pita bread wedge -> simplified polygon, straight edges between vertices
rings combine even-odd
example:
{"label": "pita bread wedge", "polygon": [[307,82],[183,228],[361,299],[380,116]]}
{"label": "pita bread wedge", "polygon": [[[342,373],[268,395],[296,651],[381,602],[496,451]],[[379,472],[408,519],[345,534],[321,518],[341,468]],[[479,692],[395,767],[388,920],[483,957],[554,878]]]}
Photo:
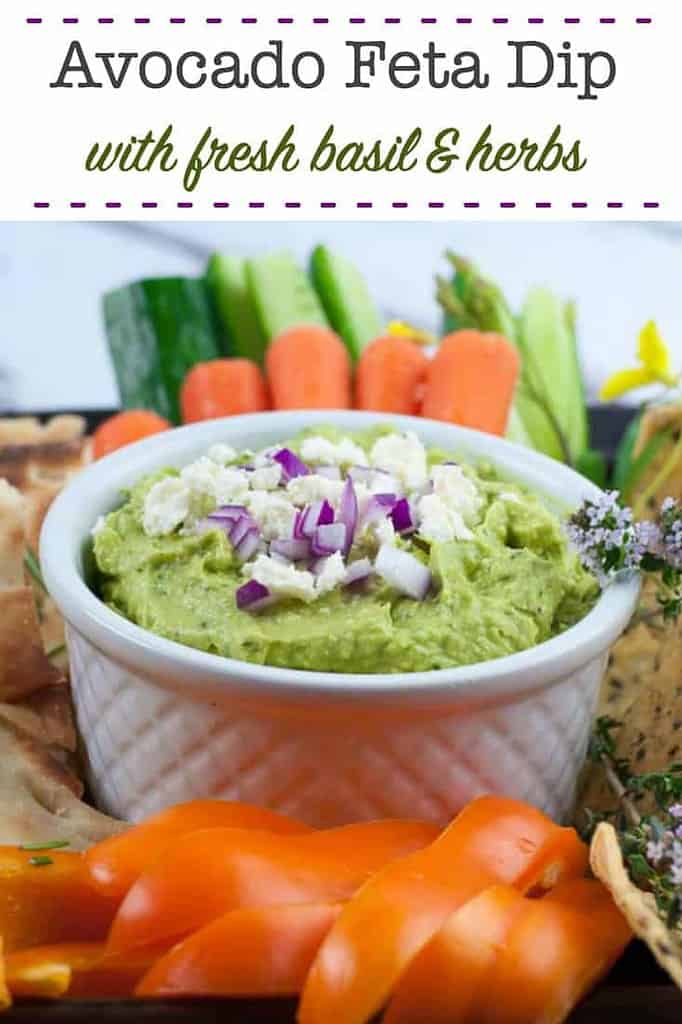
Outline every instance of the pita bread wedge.
{"label": "pita bread wedge", "polygon": [[[48,600],[39,584],[34,584],[24,571],[27,531],[37,530],[43,513],[77,463],[69,461],[66,475],[53,474],[47,486],[22,492],[0,479],[0,844],[17,844],[58,840],[68,841],[72,849],[80,849],[122,830],[126,826],[99,813],[81,800],[83,787],[77,773],[77,739],[68,685],[58,667],[45,651],[43,630],[49,616],[53,633],[64,636],[60,618],[50,613]],[[15,469],[20,462],[28,472],[33,462],[28,454],[22,461],[12,456]],[[0,437],[7,437],[7,431],[0,420]],[[0,459],[9,451],[0,447]],[[68,429],[73,433],[77,425],[71,424]],[[27,437],[29,426],[21,427]],[[39,490],[42,500],[35,500]]]}
{"label": "pita bread wedge", "polygon": [[627,873],[616,831],[610,824],[603,823],[598,826],[591,844],[590,861],[593,873],[607,888],[636,935],[648,945],[659,964],[665,969],[676,984],[682,989],[682,933],[667,928],[656,907],[654,897],[635,886]]}

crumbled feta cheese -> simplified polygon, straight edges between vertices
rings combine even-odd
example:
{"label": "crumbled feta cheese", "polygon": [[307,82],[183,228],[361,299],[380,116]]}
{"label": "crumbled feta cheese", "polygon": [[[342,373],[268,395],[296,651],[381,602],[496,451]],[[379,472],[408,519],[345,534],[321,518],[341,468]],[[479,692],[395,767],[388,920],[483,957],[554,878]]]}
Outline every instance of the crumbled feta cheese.
{"label": "crumbled feta cheese", "polygon": [[464,473],[461,467],[457,465],[435,465],[432,470],[434,493],[441,498],[451,511],[456,512],[467,522],[472,521],[477,516],[482,504],[482,499],[475,485]]}
{"label": "crumbled feta cheese", "polygon": [[272,594],[283,597],[290,597],[302,600],[307,603],[314,601],[317,596],[315,585],[316,581],[314,576],[311,572],[298,569],[292,564],[261,554],[256,559],[253,563],[248,563],[244,568],[244,573],[268,588]]}
{"label": "crumbled feta cheese", "polygon": [[346,567],[342,556],[340,552],[336,553],[325,559],[321,571],[317,573],[316,582],[316,591],[319,597],[331,591],[344,582],[346,575]]}
{"label": "crumbled feta cheese", "polygon": [[373,446],[370,457],[372,466],[384,470],[397,478],[407,490],[416,490],[424,486],[428,479],[426,450],[415,434],[410,432],[403,434],[391,434],[380,438]]}
{"label": "crumbled feta cheese", "polygon": [[220,443],[212,446],[208,451],[207,456],[211,461],[224,466],[235,461],[237,457],[237,452],[230,446],[226,444]]}
{"label": "crumbled feta cheese", "polygon": [[351,465],[366,466],[368,462],[366,454],[359,446],[349,439],[345,438],[338,442],[333,442],[323,437],[316,436],[307,438],[301,444],[301,456],[304,461],[314,464],[339,465]]}
{"label": "crumbled feta cheese", "polygon": [[248,474],[250,486],[254,490],[263,490],[268,491],[277,489],[281,481],[282,475],[282,467],[277,463],[273,463],[269,465],[255,469]]}
{"label": "crumbled feta cheese", "polygon": [[145,499],[143,514],[143,527],[146,534],[150,536],[162,536],[172,532],[189,516],[191,501],[191,491],[185,482],[177,477],[167,477],[153,484]]}
{"label": "crumbled feta cheese", "polygon": [[281,446],[272,446],[258,452],[253,458],[252,462],[255,468],[262,468],[272,465],[274,454],[281,450]]}
{"label": "crumbled feta cheese", "polygon": [[466,525],[461,513],[447,504],[443,498],[436,494],[430,494],[421,498],[418,505],[419,519],[418,535],[431,542],[445,542],[455,540],[471,540],[473,535]]}
{"label": "crumbled feta cheese", "polygon": [[106,522],[106,517],[100,515],[97,519],[94,525],[91,530],[91,536],[95,537],[105,528]]}
{"label": "crumbled feta cheese", "polygon": [[258,524],[265,540],[290,537],[292,534],[296,511],[294,505],[282,494],[263,491],[253,491],[247,496],[246,503],[249,511]]}
{"label": "crumbled feta cheese", "polygon": [[397,536],[392,520],[386,517],[373,525],[372,529],[375,537],[380,547],[386,545],[390,546],[395,545]]}
{"label": "crumbled feta cheese", "polygon": [[295,477],[287,484],[287,493],[289,498],[295,505],[303,506],[326,500],[335,506],[339,503],[344,487],[344,482],[334,480],[315,474],[305,476]]}
{"label": "crumbled feta cheese", "polygon": [[243,470],[221,466],[207,457],[202,457],[185,467],[181,473],[181,479],[190,490],[194,496],[207,496],[213,499],[217,506],[232,504],[243,504],[249,491],[248,474]]}

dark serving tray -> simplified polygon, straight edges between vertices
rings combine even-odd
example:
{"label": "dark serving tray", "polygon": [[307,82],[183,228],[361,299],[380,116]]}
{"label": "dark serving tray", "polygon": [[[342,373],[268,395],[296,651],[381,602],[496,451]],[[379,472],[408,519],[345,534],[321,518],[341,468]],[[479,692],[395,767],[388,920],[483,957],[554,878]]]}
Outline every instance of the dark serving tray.
{"label": "dark serving tray", "polygon": [[[56,1003],[25,1001],[3,1014],[2,1021],[11,1024],[90,1024],[95,1020],[105,1024],[156,1024],[161,1021],[168,1024],[295,1024],[296,1001],[285,999],[195,999],[191,1000],[131,1000],[115,1002],[60,1001]],[[644,944],[636,942],[631,945],[606,981],[571,1015],[570,1024],[637,1024],[644,1022],[655,1024],[678,1024],[682,1019],[682,995],[658,966]],[[632,415],[632,410],[622,407],[603,407],[590,410],[593,445],[612,459],[619,441]],[[79,411],[85,417],[90,431],[111,414],[113,410]],[[42,419],[55,413],[37,413]]]}

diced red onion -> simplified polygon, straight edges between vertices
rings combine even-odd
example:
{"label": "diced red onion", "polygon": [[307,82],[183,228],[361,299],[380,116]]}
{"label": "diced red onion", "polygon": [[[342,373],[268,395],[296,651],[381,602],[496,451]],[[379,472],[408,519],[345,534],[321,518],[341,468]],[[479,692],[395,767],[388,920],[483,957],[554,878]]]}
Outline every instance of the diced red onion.
{"label": "diced red onion", "polygon": [[373,567],[371,561],[367,558],[355,561],[347,566],[346,574],[344,585],[349,586],[363,581],[369,578],[373,572]]}
{"label": "diced red onion", "polygon": [[306,507],[298,524],[295,524],[294,531],[294,535],[299,539],[312,539],[318,526],[329,525],[334,522],[334,509],[326,499]]}
{"label": "diced red onion", "polygon": [[413,531],[415,527],[409,502],[406,498],[401,498],[395,505],[390,514],[396,532],[403,534]]}
{"label": "diced red onion", "polygon": [[248,515],[248,511],[246,507],[241,505],[227,505],[219,508],[208,515],[207,519],[218,522],[230,522],[234,523],[242,517]]}
{"label": "diced red onion", "polygon": [[237,607],[242,610],[256,611],[267,606],[272,603],[273,597],[267,587],[257,581],[252,579],[240,587],[236,592],[236,599]]}
{"label": "diced red onion", "polygon": [[345,542],[342,552],[346,557],[352,546],[358,521],[358,503],[352,478],[350,476],[346,481],[339,505],[338,521],[346,525],[346,535]]}
{"label": "diced red onion", "polygon": [[350,467],[347,474],[354,483],[361,483],[368,486],[370,485],[375,472],[371,467],[354,465]]}
{"label": "diced red onion", "polygon": [[248,532],[255,529],[260,537],[260,530],[257,523],[250,515],[246,514],[241,516],[233,525],[230,531],[229,536],[230,540],[234,547],[237,547]]}
{"label": "diced red onion", "polygon": [[314,535],[311,548],[312,554],[316,557],[324,557],[332,555],[338,552],[343,552],[346,546],[348,529],[346,525],[341,522],[317,526]]}
{"label": "diced red onion", "polygon": [[318,466],[313,469],[315,474],[334,481],[340,481],[342,478],[341,469],[337,466]]}
{"label": "diced red onion", "polygon": [[375,562],[375,571],[391,586],[400,592],[416,600],[424,600],[428,593],[431,586],[432,578],[430,570],[413,555],[394,546],[386,544],[381,547]]}
{"label": "diced red onion", "polygon": [[235,547],[235,553],[242,564],[252,558],[259,548],[261,540],[261,536],[260,531],[256,525],[248,528]]}
{"label": "diced red onion", "polygon": [[369,500],[363,513],[362,520],[362,529],[366,527],[382,520],[391,514],[398,500],[395,494],[375,494]]}
{"label": "diced red onion", "polygon": [[297,477],[309,475],[310,471],[309,467],[299,459],[297,455],[286,447],[273,454],[273,460],[279,464],[282,468],[284,480],[286,482]]}
{"label": "diced red onion", "polygon": [[305,539],[288,538],[273,540],[270,545],[270,551],[290,561],[295,562],[303,561],[310,557],[311,551],[311,542]]}

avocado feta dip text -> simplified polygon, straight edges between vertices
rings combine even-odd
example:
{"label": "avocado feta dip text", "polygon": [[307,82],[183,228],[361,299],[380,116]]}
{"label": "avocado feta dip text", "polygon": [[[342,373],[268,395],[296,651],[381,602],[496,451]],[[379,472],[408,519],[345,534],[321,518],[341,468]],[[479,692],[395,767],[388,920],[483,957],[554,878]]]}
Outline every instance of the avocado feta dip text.
{"label": "avocado feta dip text", "polygon": [[168,469],[139,481],[120,506],[93,529],[99,593],[108,605],[133,622],[161,636],[206,651],[249,662],[314,671],[384,673],[423,671],[473,664],[527,649],[567,629],[587,613],[598,596],[599,586],[570,550],[560,521],[538,498],[497,477],[491,467],[459,465],[452,454],[425,448],[417,437],[383,429],[350,436],[323,427],[255,455],[220,444],[183,470]]}

